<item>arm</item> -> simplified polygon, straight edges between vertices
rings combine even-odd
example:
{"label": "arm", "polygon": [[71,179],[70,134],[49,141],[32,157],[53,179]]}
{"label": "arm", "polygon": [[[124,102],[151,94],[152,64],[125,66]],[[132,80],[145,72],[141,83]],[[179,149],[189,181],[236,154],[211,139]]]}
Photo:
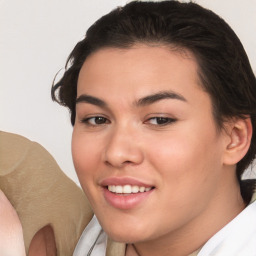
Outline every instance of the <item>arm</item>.
{"label": "arm", "polygon": [[11,256],[25,256],[25,250],[23,236],[22,227],[18,216],[15,210],[12,206],[11,204],[2,191],[0,189],[0,255]]}

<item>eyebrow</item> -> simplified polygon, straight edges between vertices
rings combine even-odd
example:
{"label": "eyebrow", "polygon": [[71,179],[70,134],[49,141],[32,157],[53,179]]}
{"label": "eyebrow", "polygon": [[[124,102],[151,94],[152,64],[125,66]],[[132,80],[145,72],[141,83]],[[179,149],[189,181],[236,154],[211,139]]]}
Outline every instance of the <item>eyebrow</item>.
{"label": "eyebrow", "polygon": [[163,91],[150,95],[144,97],[135,102],[136,105],[138,106],[142,106],[149,105],[161,100],[168,99],[172,99],[179,100],[185,102],[187,102],[187,100],[181,95],[175,92],[171,91]]}
{"label": "eyebrow", "polygon": [[76,104],[80,103],[84,102],[82,103],[87,103],[101,107],[107,107],[106,101],[105,103],[104,101],[100,99],[89,95],[83,94],[79,96],[76,100]]}
{"label": "eyebrow", "polygon": [[[168,99],[172,99],[179,100],[185,102],[187,102],[187,100],[181,95],[172,91],[163,91],[150,95],[146,96],[134,102],[137,107],[149,105],[161,100]],[[107,103],[101,99],[100,99],[96,97],[84,94],[81,94],[76,100],[76,104],[81,103],[87,103],[101,107],[107,107]]]}

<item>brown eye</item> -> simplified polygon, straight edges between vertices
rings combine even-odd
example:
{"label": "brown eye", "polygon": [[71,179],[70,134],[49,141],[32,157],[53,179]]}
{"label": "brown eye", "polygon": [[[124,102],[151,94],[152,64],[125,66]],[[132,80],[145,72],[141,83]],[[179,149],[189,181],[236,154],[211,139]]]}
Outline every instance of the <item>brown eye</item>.
{"label": "brown eye", "polygon": [[155,117],[151,118],[146,122],[153,125],[161,125],[159,126],[163,125],[162,126],[172,123],[176,121],[177,120],[172,118],[166,117]]}
{"label": "brown eye", "polygon": [[94,119],[94,123],[97,124],[97,125],[106,123],[107,119],[103,117],[99,117],[101,116],[93,118]]}
{"label": "brown eye", "polygon": [[104,117],[100,116],[96,116],[94,117],[87,118],[83,120],[82,119],[82,123],[83,123],[94,126],[100,125],[104,124],[109,123],[108,119]]}

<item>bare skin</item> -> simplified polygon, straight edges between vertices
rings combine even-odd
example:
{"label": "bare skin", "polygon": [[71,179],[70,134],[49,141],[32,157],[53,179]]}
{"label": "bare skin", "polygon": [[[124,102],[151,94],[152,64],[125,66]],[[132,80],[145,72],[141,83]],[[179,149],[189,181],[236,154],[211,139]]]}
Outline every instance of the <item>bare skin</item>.
{"label": "bare skin", "polygon": [[[25,250],[22,227],[17,213],[9,201],[0,189],[0,242],[0,255],[11,256],[26,256]],[[39,230],[35,235],[32,240],[30,244],[28,256],[56,256],[57,254],[54,233],[52,228],[48,225]]]}
{"label": "bare skin", "polygon": [[[145,45],[136,45],[130,49],[121,49],[107,48],[100,50],[88,57],[81,70],[78,81],[77,114],[73,133],[72,146],[73,159],[79,180],[103,228],[111,238],[117,241],[133,244],[140,256],[163,255],[186,256],[199,248],[214,234],[237,215],[245,207],[235,173],[235,165],[246,153],[250,144],[251,132],[251,120],[234,120],[227,122],[225,131],[217,129],[212,113],[212,105],[210,97],[201,87],[197,71],[198,67],[195,58],[188,52],[181,54],[164,47],[152,47]],[[135,193],[132,198],[129,194],[123,195],[108,190],[107,185],[125,185],[145,184],[151,190],[142,199]]]}
{"label": "bare skin", "polygon": [[25,250],[23,237],[22,228],[20,221],[16,212],[9,201],[1,190],[0,191],[0,242],[1,240],[0,247],[0,255],[13,256],[25,256]]}
{"label": "bare skin", "polygon": [[33,238],[30,245],[29,252],[28,256],[55,256],[57,255],[57,251],[55,241],[54,233],[52,228],[49,224],[38,231]]}

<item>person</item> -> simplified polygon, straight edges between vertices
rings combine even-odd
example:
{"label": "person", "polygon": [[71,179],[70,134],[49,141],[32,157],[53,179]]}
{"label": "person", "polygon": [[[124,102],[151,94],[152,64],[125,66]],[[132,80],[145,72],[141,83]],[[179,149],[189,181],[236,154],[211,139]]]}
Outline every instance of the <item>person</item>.
{"label": "person", "polygon": [[0,227],[1,225],[0,233],[1,241],[5,242],[3,247],[3,243],[1,243],[0,247],[0,251],[1,255],[13,255],[26,256],[25,251],[23,238],[22,227],[20,221],[16,212],[3,192],[0,189]]}
{"label": "person", "polygon": [[216,14],[192,2],[182,3],[174,0],[153,2],[133,1],[123,7],[119,7],[97,20],[87,31],[84,39],[77,44],[69,56],[63,76],[52,85],[52,99],[70,110],[73,128],[72,145],[72,154],[75,168],[82,187],[88,198],[95,215],[84,231],[74,253],[75,256],[90,255],[111,255],[142,256],[161,255],[182,256],[186,255],[251,256],[256,255],[256,219],[255,180],[243,180],[242,175],[255,158],[256,146],[256,81],[244,48],[236,35],[226,22]]}
{"label": "person", "polygon": [[92,217],[93,214],[89,206],[89,202],[80,188],[64,174],[54,159],[48,151],[39,144],[28,139],[20,135],[2,131],[0,131],[0,236],[0,256],[9,256],[71,256],[78,241],[84,229]]}

